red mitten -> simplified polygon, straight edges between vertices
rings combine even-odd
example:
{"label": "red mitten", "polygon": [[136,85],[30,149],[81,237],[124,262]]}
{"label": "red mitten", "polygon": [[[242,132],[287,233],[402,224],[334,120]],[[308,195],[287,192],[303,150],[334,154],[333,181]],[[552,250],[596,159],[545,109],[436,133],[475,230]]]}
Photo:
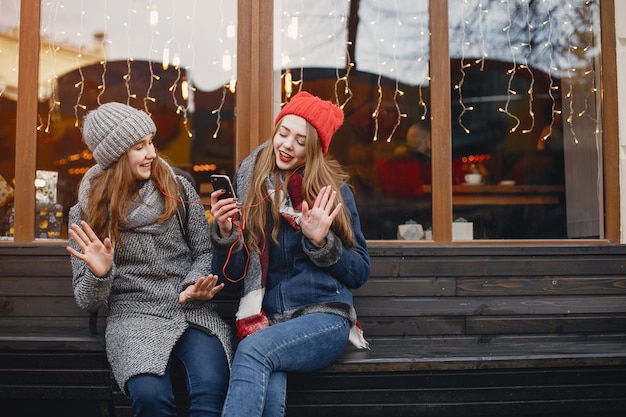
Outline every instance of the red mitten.
{"label": "red mitten", "polygon": [[247,336],[259,330],[269,327],[269,321],[265,313],[262,310],[260,313],[255,315],[243,318],[236,321],[237,335],[238,339],[243,339]]}

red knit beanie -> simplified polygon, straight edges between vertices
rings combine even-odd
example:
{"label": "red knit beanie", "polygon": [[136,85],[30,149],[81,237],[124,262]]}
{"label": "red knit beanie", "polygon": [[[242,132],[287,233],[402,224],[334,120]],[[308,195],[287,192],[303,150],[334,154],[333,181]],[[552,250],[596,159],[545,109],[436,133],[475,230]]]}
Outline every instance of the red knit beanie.
{"label": "red knit beanie", "polygon": [[343,123],[344,117],[343,111],[331,102],[323,100],[305,91],[302,91],[292,97],[290,101],[284,106],[275,119],[275,127],[283,117],[290,114],[302,117],[312,125],[313,125],[319,135],[324,155],[327,153],[333,135]]}

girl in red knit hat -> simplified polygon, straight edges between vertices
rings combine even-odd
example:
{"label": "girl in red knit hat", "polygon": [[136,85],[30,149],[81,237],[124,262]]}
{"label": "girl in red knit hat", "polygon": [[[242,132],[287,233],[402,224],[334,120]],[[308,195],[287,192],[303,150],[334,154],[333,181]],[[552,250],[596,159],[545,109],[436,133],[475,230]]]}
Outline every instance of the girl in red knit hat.
{"label": "girl in red knit hat", "polygon": [[334,104],[301,91],[278,113],[272,138],[251,153],[240,166],[235,179],[236,198],[219,199],[224,190],[215,190],[211,195],[212,215],[211,238],[214,246],[213,271],[223,279],[242,283],[242,294],[236,317],[237,330],[240,341],[233,360],[229,388],[222,416],[284,416],[285,410],[287,372],[309,372],[332,364],[343,351],[349,341],[361,349],[368,347],[358,323],[350,291],[366,283],[370,270],[370,260],[351,188],[347,184],[348,176],[338,162],[327,154],[332,137],[343,122],[343,112]]}

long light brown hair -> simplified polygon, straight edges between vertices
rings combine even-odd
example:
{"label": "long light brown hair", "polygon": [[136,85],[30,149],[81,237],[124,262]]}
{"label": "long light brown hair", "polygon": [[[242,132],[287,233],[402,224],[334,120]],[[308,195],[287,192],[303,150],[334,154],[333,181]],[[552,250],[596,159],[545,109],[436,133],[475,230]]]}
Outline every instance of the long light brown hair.
{"label": "long light brown hair", "polygon": [[[110,238],[113,244],[124,246],[120,236],[119,225],[127,225],[127,217],[133,200],[139,197],[138,182],[134,176],[126,153],[120,159],[97,176],[91,179],[89,193],[89,202],[85,220],[92,228],[98,237],[102,240],[106,237]],[[168,166],[162,161],[157,152],[157,156],[152,162],[150,179],[166,196],[178,196],[177,182]],[[177,212],[177,201],[171,198],[164,198],[164,210],[157,220],[161,222],[171,218]]]}
{"label": "long light brown hair", "polygon": [[[282,120],[276,124],[271,137],[264,149],[260,152],[254,168],[253,178],[246,198],[244,214],[244,222],[247,236],[246,240],[250,248],[260,253],[260,245],[267,239],[266,230],[270,214],[273,221],[273,227],[271,233],[272,240],[278,245],[279,209],[281,202],[278,198],[279,193],[275,194],[273,199],[269,197],[265,182],[269,175],[273,175],[276,188],[285,187],[289,179],[280,178],[281,171],[277,169],[273,145],[273,141],[281,124]],[[345,246],[350,247],[354,246],[355,240],[351,224],[351,216],[343,201],[339,188],[348,181],[349,176],[339,162],[330,156],[323,154],[321,145],[317,131],[311,124],[307,122],[305,145],[306,161],[304,167],[302,187],[302,198],[312,207],[314,200],[323,186],[330,185],[336,192],[335,205],[342,203],[340,211],[331,226],[331,230],[340,238]]]}

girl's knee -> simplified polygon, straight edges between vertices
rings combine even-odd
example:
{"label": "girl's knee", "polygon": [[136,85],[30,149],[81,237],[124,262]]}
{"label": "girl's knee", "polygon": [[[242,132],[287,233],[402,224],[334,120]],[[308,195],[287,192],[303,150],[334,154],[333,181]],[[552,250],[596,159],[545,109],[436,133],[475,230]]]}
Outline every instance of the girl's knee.
{"label": "girl's knee", "polygon": [[166,378],[148,374],[142,374],[131,378],[127,383],[127,390],[131,399],[133,409],[136,416],[175,416],[175,408],[174,397],[171,384],[164,380]]}

